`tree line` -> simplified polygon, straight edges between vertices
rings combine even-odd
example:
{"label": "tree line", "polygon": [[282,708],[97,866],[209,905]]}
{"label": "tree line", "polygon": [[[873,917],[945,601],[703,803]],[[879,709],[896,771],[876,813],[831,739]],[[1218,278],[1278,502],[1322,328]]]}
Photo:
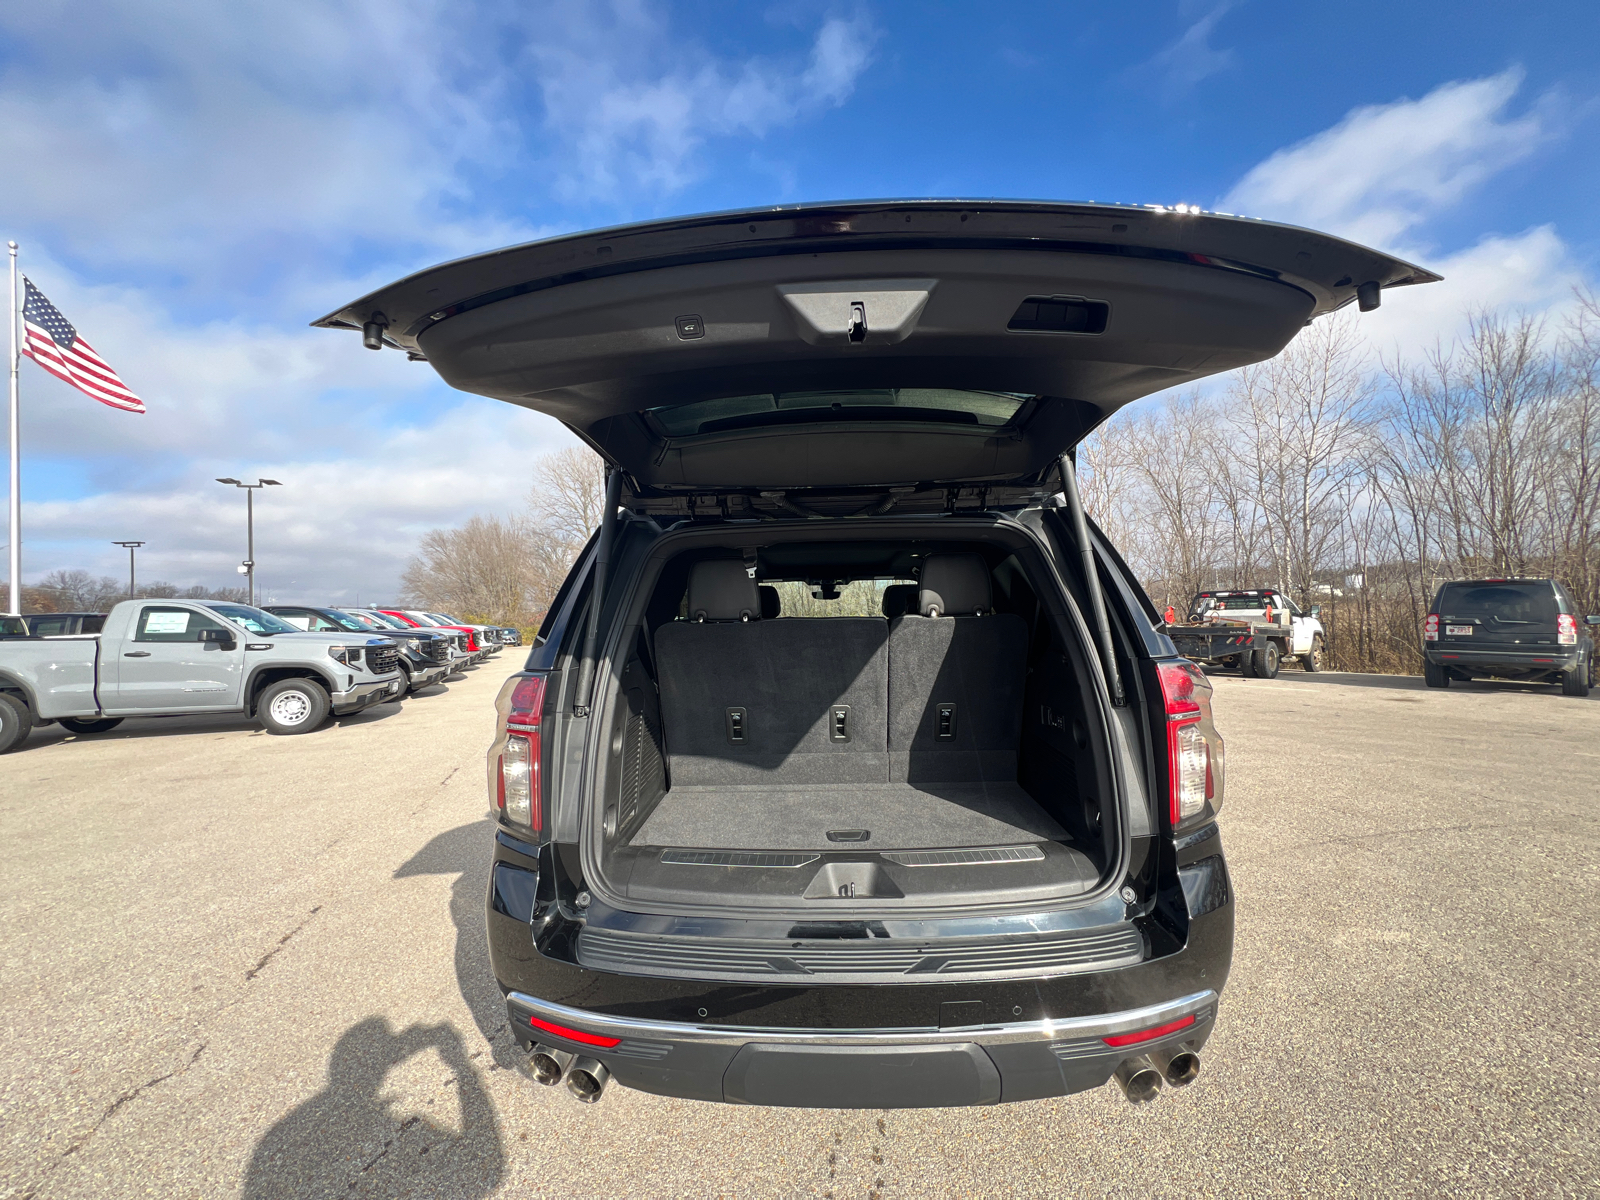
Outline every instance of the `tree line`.
{"label": "tree line", "polygon": [[242,587],[213,589],[200,586],[181,587],[160,580],[137,585],[136,593],[130,597],[125,581],[112,576],[96,576],[83,569],[60,569],[48,573],[36,584],[22,586],[21,594],[23,612],[29,614],[60,612],[106,612],[116,603],[129,599],[179,599],[245,602],[248,590]]}
{"label": "tree line", "polygon": [[467,621],[516,626],[532,634],[586,541],[600,523],[604,502],[604,478],[602,461],[588,449],[571,448],[542,455],[534,464],[533,485],[522,509],[507,516],[477,515],[458,528],[433,530],[423,535],[401,578],[401,604],[433,611],[446,611]]}
{"label": "tree line", "polygon": [[1333,666],[1351,671],[1420,671],[1420,625],[1439,584],[1449,578],[1528,575],[1560,577],[1589,613],[1600,612],[1600,300],[1589,292],[1558,323],[1494,310],[1473,314],[1462,337],[1415,357],[1372,355],[1348,314],[1313,322],[1278,358],[1234,372],[1216,391],[1183,393],[1112,419],[1078,452],[1086,507],[1125,555],[1159,608],[1185,609],[1193,593],[1210,588],[1279,587],[1303,606],[1320,605]]}

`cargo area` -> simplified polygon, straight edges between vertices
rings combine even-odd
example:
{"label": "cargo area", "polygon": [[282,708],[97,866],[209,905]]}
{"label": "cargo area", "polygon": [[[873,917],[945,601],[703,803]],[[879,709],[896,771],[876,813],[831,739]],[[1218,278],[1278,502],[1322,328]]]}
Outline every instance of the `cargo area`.
{"label": "cargo area", "polygon": [[[833,906],[841,902],[980,903],[1091,892],[1106,870],[1111,796],[1081,653],[1040,599],[1020,558],[999,545],[863,541],[698,551],[667,564],[655,586],[613,703],[603,828],[605,875],[628,899]],[[784,595],[807,615],[786,613]]]}

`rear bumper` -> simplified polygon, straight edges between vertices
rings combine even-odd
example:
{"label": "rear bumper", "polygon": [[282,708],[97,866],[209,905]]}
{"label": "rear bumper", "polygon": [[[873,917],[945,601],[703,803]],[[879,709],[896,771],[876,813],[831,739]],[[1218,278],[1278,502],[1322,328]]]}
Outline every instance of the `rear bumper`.
{"label": "rear bumper", "polygon": [[1535,677],[1572,669],[1580,660],[1583,650],[1578,646],[1554,646],[1528,652],[1494,649],[1476,650],[1425,644],[1423,652],[1426,661],[1438,666],[1466,671],[1475,674],[1493,674],[1513,678]]}
{"label": "rear bumper", "polygon": [[[508,1015],[516,1038],[525,1045],[540,1043],[601,1059],[618,1083],[647,1092],[701,1100],[798,1107],[857,1108],[957,1107],[1060,1096],[1103,1086],[1121,1061],[1157,1050],[1201,1049],[1214,1027],[1218,993],[1205,990],[1141,1008],[1060,1019],[965,1027],[851,1030],[738,1027],[645,1020],[595,1013],[548,1002],[514,991],[507,996]],[[1160,1037],[1125,1046],[1110,1046],[1105,1039],[1170,1026],[1179,1027]],[[607,1047],[560,1035],[531,1022],[558,1026],[616,1044]]]}

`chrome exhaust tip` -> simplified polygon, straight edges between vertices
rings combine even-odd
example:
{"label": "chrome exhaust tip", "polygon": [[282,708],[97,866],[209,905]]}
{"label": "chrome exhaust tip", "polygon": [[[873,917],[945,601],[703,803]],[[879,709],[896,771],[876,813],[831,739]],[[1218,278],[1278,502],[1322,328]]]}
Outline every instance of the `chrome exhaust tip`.
{"label": "chrome exhaust tip", "polygon": [[1152,1102],[1159,1094],[1164,1077],[1147,1055],[1120,1062],[1112,1075],[1129,1102],[1136,1105]]}
{"label": "chrome exhaust tip", "polygon": [[590,1057],[584,1057],[573,1061],[566,1075],[567,1090],[582,1103],[593,1104],[600,1100],[610,1078],[610,1072],[604,1064]]}
{"label": "chrome exhaust tip", "polygon": [[575,1057],[572,1053],[540,1044],[534,1046],[529,1059],[529,1065],[535,1081],[542,1085],[553,1086],[562,1080]]}
{"label": "chrome exhaust tip", "polygon": [[1198,1053],[1180,1045],[1163,1050],[1152,1051],[1149,1057],[1169,1085],[1176,1088],[1186,1086],[1194,1081],[1200,1073],[1200,1058]]}

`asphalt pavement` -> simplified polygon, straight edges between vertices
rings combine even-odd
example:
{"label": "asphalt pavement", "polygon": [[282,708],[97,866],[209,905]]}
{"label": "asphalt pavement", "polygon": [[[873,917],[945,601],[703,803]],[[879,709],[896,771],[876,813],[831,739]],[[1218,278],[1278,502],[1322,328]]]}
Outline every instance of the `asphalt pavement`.
{"label": "asphalt pavement", "polygon": [[1566,699],[1548,689],[1482,684],[1429,692],[1416,680],[1286,671],[1275,681],[1218,676],[1216,710],[1229,747],[1224,835],[1238,897],[1237,958],[1198,1083],[1136,1110],[1115,1090],[983,1109],[870,1112],[771,1110],[668,1100],[613,1087],[595,1107],[525,1080],[486,961],[481,920],[489,842],[483,767],[496,691],[515,652],[431,693],[341,720],[305,737],[270,737],[231,717],[131,722],[104,736],[42,730],[0,761],[0,910],[5,1059],[0,1064],[0,1195],[16,1197],[308,1197],[1437,1195],[1590,1196],[1600,1193],[1597,954],[1600,949],[1600,699]]}

